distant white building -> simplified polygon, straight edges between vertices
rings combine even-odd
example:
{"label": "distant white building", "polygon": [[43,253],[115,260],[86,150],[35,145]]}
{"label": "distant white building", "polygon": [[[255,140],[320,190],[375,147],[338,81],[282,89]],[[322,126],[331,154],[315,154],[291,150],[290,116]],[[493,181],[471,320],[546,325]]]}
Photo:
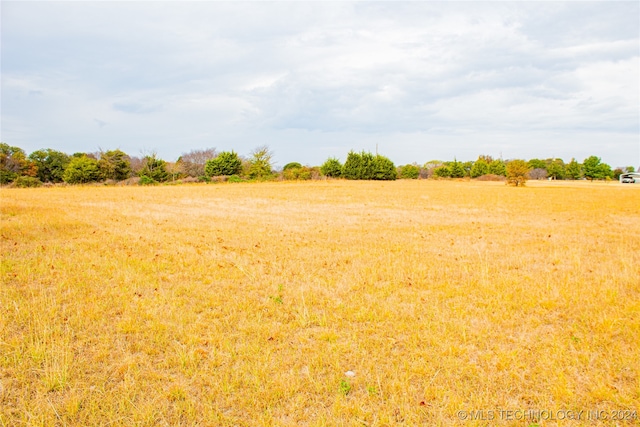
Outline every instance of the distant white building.
{"label": "distant white building", "polygon": [[625,173],[621,174],[619,179],[621,183],[631,183],[640,184],[640,172],[634,172],[630,173]]}

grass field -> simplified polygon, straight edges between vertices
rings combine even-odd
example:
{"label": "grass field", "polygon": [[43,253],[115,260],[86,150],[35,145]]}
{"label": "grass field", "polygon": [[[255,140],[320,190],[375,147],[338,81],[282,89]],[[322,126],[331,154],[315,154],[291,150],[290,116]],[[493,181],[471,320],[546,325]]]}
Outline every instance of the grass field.
{"label": "grass field", "polygon": [[[196,185],[145,187],[79,187],[0,190],[2,262],[0,297],[0,425],[137,426],[241,426],[636,425],[640,401],[640,185],[531,182],[523,189],[490,182],[418,181],[374,182],[325,181],[321,182]],[[508,415],[508,410],[554,411],[555,419],[536,420],[534,412]],[[570,411],[586,411],[569,421]]]}

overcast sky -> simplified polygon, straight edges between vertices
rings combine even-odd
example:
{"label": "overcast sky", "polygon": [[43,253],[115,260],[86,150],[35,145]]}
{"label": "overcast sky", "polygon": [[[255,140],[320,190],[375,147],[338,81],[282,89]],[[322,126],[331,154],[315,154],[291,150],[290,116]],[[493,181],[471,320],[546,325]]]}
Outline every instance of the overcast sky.
{"label": "overcast sky", "polygon": [[480,154],[524,159],[558,157],[567,161],[596,155],[613,166],[640,165],[640,1],[575,2],[522,1],[470,2],[368,2],[238,2],[128,1],[40,2],[1,1],[1,108],[1,140],[29,152],[46,147],[70,153],[120,148],[133,156],[154,151],[168,162],[191,150],[212,147],[245,155],[259,145],[269,145],[279,166],[291,161],[317,166],[332,155],[344,160],[349,150],[379,151],[397,164],[435,160],[475,160]]}

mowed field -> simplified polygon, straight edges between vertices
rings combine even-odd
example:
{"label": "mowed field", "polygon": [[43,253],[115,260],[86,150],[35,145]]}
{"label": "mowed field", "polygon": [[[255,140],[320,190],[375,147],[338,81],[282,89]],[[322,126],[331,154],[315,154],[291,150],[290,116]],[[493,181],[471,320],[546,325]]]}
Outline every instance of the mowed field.
{"label": "mowed field", "polygon": [[[140,187],[79,187],[0,190],[2,263],[0,297],[0,425],[21,426],[335,426],[636,425],[633,414],[640,407],[640,186],[597,183],[530,182],[523,189],[490,182],[422,181],[370,182],[322,181]],[[512,419],[500,411],[551,411],[563,418],[571,411],[585,411],[579,419]],[[586,419],[590,410],[610,417],[606,420]]]}

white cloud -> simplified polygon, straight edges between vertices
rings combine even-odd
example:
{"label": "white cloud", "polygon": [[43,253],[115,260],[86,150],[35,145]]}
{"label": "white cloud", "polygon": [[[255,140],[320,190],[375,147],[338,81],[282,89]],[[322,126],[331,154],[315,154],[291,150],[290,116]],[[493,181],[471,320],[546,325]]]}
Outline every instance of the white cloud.
{"label": "white cloud", "polygon": [[[509,150],[511,157],[525,157],[545,145],[581,159],[593,153],[616,165],[640,155],[637,142],[640,124],[638,2],[513,2],[238,2],[49,2],[39,3],[3,2],[2,29],[2,139],[29,151],[46,146],[68,151],[87,150],[115,145],[135,153],[145,146],[170,159],[190,149],[212,146],[244,152],[263,143],[272,145],[280,162],[295,160],[319,165],[327,155],[344,156],[352,148],[374,149],[376,143],[390,147],[384,153],[399,163],[465,155],[472,158],[490,149]],[[606,143],[607,157],[593,147],[599,138]]]}

